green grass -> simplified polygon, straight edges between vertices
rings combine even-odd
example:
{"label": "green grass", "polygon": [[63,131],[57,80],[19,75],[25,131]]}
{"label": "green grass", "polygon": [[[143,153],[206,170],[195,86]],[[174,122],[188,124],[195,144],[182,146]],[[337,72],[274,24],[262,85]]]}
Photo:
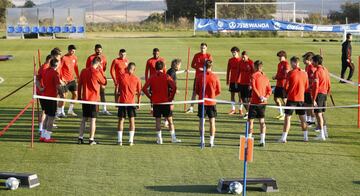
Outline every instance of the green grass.
{"label": "green grass", "polygon": [[[155,144],[154,119],[150,116],[148,107],[143,107],[136,120],[135,147],[116,146],[116,116],[99,116],[97,123],[97,137],[102,144],[97,146],[79,145],[75,144],[80,121],[79,117],[62,119],[57,122],[59,128],[54,131],[54,137],[60,141],[55,144],[36,143],[33,149],[29,148],[30,140],[31,115],[29,111],[16,122],[4,136],[0,137],[0,171],[33,172],[38,174],[42,185],[33,189],[21,189],[12,192],[0,189],[0,195],[200,195],[217,194],[215,189],[218,179],[224,177],[243,177],[243,163],[237,159],[239,136],[245,129],[245,121],[235,116],[228,116],[229,105],[218,105],[219,114],[217,125],[216,148],[207,148],[202,151],[198,148],[199,137],[197,132],[198,120],[195,114],[183,114],[183,105],[176,105],[174,117],[178,137],[184,141],[178,145],[169,144],[169,133],[164,131],[165,144],[161,146]],[[329,141],[303,143],[298,121],[294,116],[288,144],[274,143],[281,136],[282,122],[272,118],[278,111],[267,108],[267,147],[254,149],[254,162],[249,164],[248,177],[275,177],[281,191],[270,195],[360,195],[360,132],[356,127],[356,109],[330,109],[326,112],[330,134]],[[285,49],[289,56],[300,55],[309,50],[318,52],[321,47],[324,51],[325,64],[332,73],[339,73],[341,43],[313,43],[311,39],[279,38],[194,38],[190,37],[170,38],[109,38],[78,40],[0,40],[2,47],[1,54],[11,54],[15,56],[14,60],[0,63],[0,76],[6,80],[0,86],[0,98],[32,78],[32,57],[38,48],[42,50],[43,60],[47,51],[56,46],[64,50],[69,43],[77,44],[80,67],[84,67],[86,57],[92,53],[94,44],[101,43],[110,62],[116,55],[119,48],[126,48],[129,59],[137,64],[137,75],[142,77],[146,60],[151,54],[152,47],[158,47],[168,63],[175,57],[183,58],[183,68],[186,68],[187,48],[191,47],[191,55],[198,51],[198,47],[201,42],[207,42],[215,60],[215,71],[225,71],[230,48],[235,45],[249,52],[251,59],[263,59],[266,74],[271,77],[276,69],[277,59],[275,55],[278,50]],[[0,103],[0,128],[4,127],[31,99],[31,85]],[[356,88],[348,85],[339,85],[336,80],[332,80],[334,98],[337,105],[349,105],[357,103]],[[180,93],[176,96],[176,100],[184,100],[185,76],[181,75],[178,82]],[[229,99],[229,93],[223,76],[221,76],[222,92],[219,99]],[[113,84],[109,83],[107,90],[107,100],[112,101]],[[251,190],[248,195],[266,195],[262,192]],[[353,55],[359,54],[360,48],[355,43]],[[76,113],[81,114],[80,106],[76,105]],[[311,138],[315,137],[315,133],[310,131]],[[258,133],[258,125],[255,125],[255,132]],[[111,106],[111,112],[115,113],[115,108]],[[149,101],[143,96],[143,102]],[[124,140],[127,140],[127,128]]]}

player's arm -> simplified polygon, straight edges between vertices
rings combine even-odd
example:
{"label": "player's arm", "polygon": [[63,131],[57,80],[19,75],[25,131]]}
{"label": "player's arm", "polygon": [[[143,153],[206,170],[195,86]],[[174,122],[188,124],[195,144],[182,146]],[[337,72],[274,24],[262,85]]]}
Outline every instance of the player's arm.
{"label": "player's arm", "polygon": [[86,61],[86,68],[90,67],[91,65],[91,60],[90,56],[89,56]]}
{"label": "player's arm", "polygon": [[150,85],[151,80],[147,80],[145,84],[142,89],[142,90],[147,97],[151,100],[151,95],[148,90],[148,89]]}
{"label": "player's arm", "polygon": [[97,80],[99,84],[104,86],[107,85],[107,80],[105,76],[103,71],[99,70],[97,73]]}
{"label": "player's arm", "polygon": [[196,70],[197,69],[196,64],[196,55],[195,55],[192,60],[191,67],[192,68]]}
{"label": "player's arm", "polygon": [[251,80],[252,93],[255,93],[256,96],[259,97],[261,96],[259,92],[259,91],[256,86],[256,82],[254,77],[252,77]]}
{"label": "player's arm", "polygon": [[115,68],[115,60],[116,62],[115,58],[112,62],[110,69],[110,74],[112,78],[115,85],[116,86],[118,84],[116,79]]}
{"label": "player's arm", "polygon": [[170,91],[169,100],[170,101],[172,101],[174,98],[176,91],[176,87],[175,83],[169,75],[168,78],[168,83],[169,87],[173,90]]}
{"label": "player's arm", "polygon": [[83,76],[83,70],[80,74],[79,80],[78,83],[78,100],[82,100],[82,93],[83,79],[82,80]]}
{"label": "player's arm", "polygon": [[146,64],[145,73],[145,80],[146,82],[149,78],[148,77],[150,65],[149,64],[149,59]]}
{"label": "player's arm", "polygon": [[268,98],[269,98],[272,93],[271,85],[270,84],[269,80],[265,81],[267,82],[266,89],[266,93],[265,97]]}
{"label": "player's arm", "polygon": [[165,59],[162,59],[163,64],[164,62],[163,73],[166,73],[166,66]]}
{"label": "player's arm", "polygon": [[[140,104],[141,102],[141,88],[142,90],[141,82],[142,81],[138,80],[137,89],[137,104]],[[136,107],[139,109],[140,107],[140,105]]]}
{"label": "player's arm", "polygon": [[216,83],[215,96],[218,96],[221,92],[221,88],[220,81],[218,77],[216,77]]}
{"label": "player's arm", "polygon": [[319,84],[319,78],[317,73],[315,73],[315,77],[313,83],[312,94],[312,98],[315,103],[316,99],[316,98],[318,94]]}
{"label": "player's arm", "polygon": [[229,85],[229,81],[230,69],[230,59],[228,62],[226,76],[226,84]]}

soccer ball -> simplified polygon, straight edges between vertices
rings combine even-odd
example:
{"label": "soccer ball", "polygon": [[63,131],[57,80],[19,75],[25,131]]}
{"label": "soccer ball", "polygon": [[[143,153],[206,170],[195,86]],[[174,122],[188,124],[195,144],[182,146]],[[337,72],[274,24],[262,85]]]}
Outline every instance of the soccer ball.
{"label": "soccer ball", "polygon": [[229,193],[236,194],[241,194],[243,189],[243,187],[241,183],[235,181],[231,183],[230,182],[229,189]]}
{"label": "soccer ball", "polygon": [[20,181],[17,179],[13,177],[8,178],[5,182],[5,184],[6,188],[11,190],[15,190],[19,187]]}

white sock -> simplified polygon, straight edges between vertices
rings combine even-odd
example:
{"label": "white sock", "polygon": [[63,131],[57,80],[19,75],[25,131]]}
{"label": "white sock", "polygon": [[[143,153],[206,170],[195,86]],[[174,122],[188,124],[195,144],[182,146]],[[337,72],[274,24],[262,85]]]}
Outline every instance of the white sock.
{"label": "white sock", "polygon": [[66,107],[62,106],[61,109],[61,113],[65,113],[64,108]]}
{"label": "white sock", "polygon": [[173,131],[170,131],[171,136],[174,141],[176,138],[175,130],[171,130]]}
{"label": "white sock", "polygon": [[43,123],[41,123],[43,122],[39,123],[39,131],[42,131],[43,129]]}
{"label": "white sock", "polygon": [[73,112],[74,104],[71,103],[69,107],[68,112]]}
{"label": "white sock", "polygon": [[193,106],[190,106],[189,110],[193,111]]}
{"label": "white sock", "polygon": [[243,104],[240,104],[239,109],[239,110],[243,110]]}
{"label": "white sock", "polygon": [[307,122],[311,121],[309,119],[311,118],[307,115],[305,117],[305,121]]}
{"label": "white sock", "polygon": [[118,142],[122,143],[123,131],[119,131],[117,132],[118,134]]}
{"label": "white sock", "polygon": [[214,140],[215,136],[210,136],[210,144],[214,144]]}
{"label": "white sock", "polygon": [[89,140],[94,141],[94,138],[89,138]]}
{"label": "white sock", "polygon": [[232,104],[232,110],[235,110],[235,104]]}
{"label": "white sock", "polygon": [[325,138],[325,131],[326,130],[322,129],[320,131],[320,136],[323,138]]}
{"label": "white sock", "polygon": [[61,107],[59,107],[58,106],[57,111],[58,114],[61,113]]}
{"label": "white sock", "polygon": [[307,141],[308,139],[308,131],[306,130],[307,131],[303,131],[304,139],[305,140]]}
{"label": "white sock", "polygon": [[281,108],[279,108],[279,111],[280,115],[284,115],[284,110]]}
{"label": "white sock", "polygon": [[77,138],[82,139],[83,139],[83,136],[80,136]]}
{"label": "white sock", "polygon": [[41,138],[45,138],[47,130],[43,130],[41,133],[41,137],[40,135]]}
{"label": "white sock", "polygon": [[260,136],[260,143],[265,143],[265,133],[261,133]]}
{"label": "white sock", "polygon": [[106,105],[103,105],[103,111],[107,111],[107,109]]}
{"label": "white sock", "polygon": [[129,142],[132,143],[133,143],[135,131],[129,131]]}
{"label": "white sock", "polygon": [[162,131],[160,130],[161,131],[157,131],[157,136],[158,138],[162,138]]}
{"label": "white sock", "polygon": [[288,132],[287,134],[287,132],[283,132],[282,134],[282,138],[280,138],[284,141],[288,140],[287,139]]}
{"label": "white sock", "polygon": [[45,139],[48,139],[46,140],[51,139],[51,136],[52,132],[48,131],[46,131],[45,134]]}

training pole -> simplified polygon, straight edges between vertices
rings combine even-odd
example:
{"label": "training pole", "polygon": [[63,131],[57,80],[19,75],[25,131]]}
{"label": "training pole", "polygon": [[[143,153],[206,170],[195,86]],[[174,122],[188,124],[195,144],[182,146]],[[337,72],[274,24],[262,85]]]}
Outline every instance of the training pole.
{"label": "training pole", "polygon": [[33,96],[36,94],[35,81],[36,83],[36,58],[34,55],[33,59],[34,63],[33,72],[33,85],[32,106],[32,120],[31,137],[31,148],[35,147],[34,146],[34,126],[35,110],[35,100]]}
{"label": "training pole", "polygon": [[243,173],[243,190],[242,195],[245,196],[246,196],[246,190],[247,168],[247,156],[248,152],[247,154],[248,147],[247,145],[248,141],[248,137],[249,123],[250,122],[246,121],[245,134],[245,142],[244,159],[244,164],[243,168],[244,166]]}
{"label": "training pole", "polygon": [[[39,105],[40,105],[39,103],[39,99],[36,99],[37,114],[38,118],[38,124],[39,124],[41,116],[40,114]],[[37,52],[38,54],[38,65],[40,69],[41,66],[41,53],[39,48]],[[36,61],[34,60],[34,65],[36,68],[36,63],[35,63]],[[36,76],[36,73],[35,74]]]}
{"label": "training pole", "polygon": [[39,67],[40,67],[42,63],[41,62],[41,52],[39,48],[38,50],[38,59]]}
{"label": "training pole", "polygon": [[358,106],[359,104],[358,109],[358,128],[360,128],[360,55],[358,58]]}
{"label": "training pole", "polygon": [[[185,92],[185,99],[183,100],[187,101],[188,91],[188,79],[189,75],[190,61],[190,46],[188,49],[187,67],[186,72],[186,77]],[[186,105],[188,104],[184,103],[184,111],[186,111]]]}
{"label": "training pole", "polygon": [[205,142],[204,144],[205,139],[205,135],[204,137],[205,131],[205,120],[204,116],[205,118],[204,112],[205,114],[205,97],[206,81],[206,71],[207,73],[206,67],[207,59],[205,59],[205,62],[203,68],[203,86],[202,93],[203,97],[202,102],[203,100],[202,109],[202,114],[201,121],[202,125],[201,132],[201,148],[202,150],[205,146]]}

